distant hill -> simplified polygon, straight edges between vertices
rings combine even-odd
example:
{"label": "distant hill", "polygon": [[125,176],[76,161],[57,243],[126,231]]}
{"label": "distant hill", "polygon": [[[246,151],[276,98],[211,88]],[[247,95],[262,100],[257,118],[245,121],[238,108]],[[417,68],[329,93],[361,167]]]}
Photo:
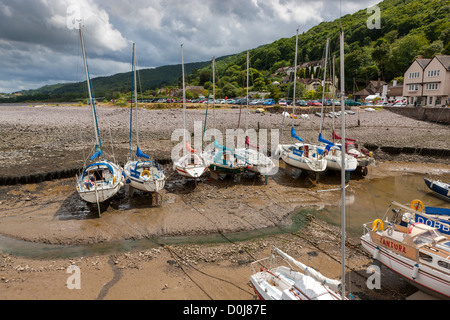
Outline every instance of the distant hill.
{"label": "distant hill", "polygon": [[[323,22],[299,35],[299,62],[319,60],[324,56],[326,37],[330,38],[331,55],[336,55],[336,66],[339,66],[339,50],[338,35],[341,24],[345,34],[345,64],[346,90],[365,86],[369,80],[381,79],[388,82],[403,75],[405,71],[417,56],[421,55],[425,58],[431,58],[436,54],[450,54],[450,2],[439,0],[385,0],[378,4],[381,14],[381,29],[371,29],[367,28],[367,21],[371,15],[366,9],[342,17],[331,22]],[[292,30],[293,37],[280,39],[274,42],[250,50],[250,65],[252,69],[251,84],[263,88],[274,80],[272,73],[279,68],[293,64],[295,52],[295,30]],[[216,68],[220,77],[217,81],[220,90],[231,87],[237,89],[242,87],[246,60],[246,51],[234,55],[218,58]],[[180,85],[181,65],[170,65],[153,69],[139,70],[143,91],[155,89],[165,85]],[[36,89],[22,92],[24,99],[31,96],[65,100],[74,99],[82,94],[85,98],[85,82],[51,85]],[[109,97],[112,93],[129,91],[131,86],[131,73],[122,73],[111,76],[92,79],[96,97],[103,96]],[[209,80],[211,61],[185,64],[187,79],[190,85],[205,85]],[[340,69],[335,67],[338,75]]]}

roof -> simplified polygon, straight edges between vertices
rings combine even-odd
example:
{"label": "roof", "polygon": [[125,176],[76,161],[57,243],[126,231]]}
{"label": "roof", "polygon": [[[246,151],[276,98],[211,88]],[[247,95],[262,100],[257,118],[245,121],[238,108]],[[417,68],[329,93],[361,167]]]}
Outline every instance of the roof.
{"label": "roof", "polygon": [[365,96],[374,95],[372,94],[376,93],[371,90],[367,88],[365,88],[359,91],[354,93],[353,95],[356,96]]}
{"label": "roof", "polygon": [[417,61],[421,68],[424,69],[432,59],[421,59],[417,58],[419,59],[414,60]]}
{"label": "roof", "polygon": [[450,70],[450,55],[436,55],[435,58],[439,61],[440,61],[443,66],[444,66],[446,70]]}

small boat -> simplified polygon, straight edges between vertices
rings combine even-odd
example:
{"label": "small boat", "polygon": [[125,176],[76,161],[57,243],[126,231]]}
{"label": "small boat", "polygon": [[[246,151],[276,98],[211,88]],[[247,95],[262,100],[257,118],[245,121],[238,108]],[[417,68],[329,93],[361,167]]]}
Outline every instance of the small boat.
{"label": "small boat", "polygon": [[207,161],[202,158],[200,154],[198,154],[196,150],[192,148],[189,142],[186,142],[186,154],[178,159],[173,166],[174,170],[179,174],[184,177],[196,179],[202,176],[206,171],[209,165]]}
{"label": "small boat", "polygon": [[181,45],[182,65],[182,71],[183,93],[183,105],[184,127],[184,134],[183,138],[185,142],[185,149],[183,150],[183,154],[179,159],[175,161],[173,166],[174,170],[180,174],[183,178],[190,178],[195,179],[195,183],[197,178],[201,177],[206,171],[209,165],[207,161],[199,154],[197,154],[197,151],[192,148],[189,142],[186,138],[186,96],[184,72],[183,44]]}
{"label": "small boat", "polygon": [[251,144],[250,143],[248,135],[245,140],[246,148],[239,148],[235,149],[235,153],[240,157],[244,158],[246,163],[248,164],[248,171],[261,175],[268,176],[271,172],[275,165],[270,157],[265,155],[259,151],[259,147]]}
{"label": "small boat", "polygon": [[123,185],[123,172],[122,167],[109,160],[98,160],[103,154],[101,139],[98,125],[97,114],[95,105],[95,101],[92,95],[92,87],[90,79],[85,51],[81,22],[79,23],[79,31],[86,78],[90,104],[93,117],[96,142],[93,155],[88,159],[91,161],[97,161],[90,164],[86,165],[81,175],[77,178],[76,189],[81,198],[88,203],[95,203],[99,204],[113,197],[120,189]]}
{"label": "small boat", "polygon": [[[134,189],[154,194],[156,198],[156,203],[160,204],[158,197],[158,193],[164,188],[166,179],[163,167],[155,161],[150,159],[150,157],[142,152],[139,147],[139,130],[137,120],[137,110],[138,112],[137,103],[136,66],[136,56],[135,45],[133,42],[133,69],[132,94],[131,103],[130,112],[130,133],[129,154],[127,162],[124,167],[125,182],[129,187],[129,193],[132,197]],[[133,103],[134,101],[135,113],[136,151],[135,156],[132,156],[131,147],[132,142],[133,114]]]}
{"label": "small boat", "polygon": [[[342,146],[338,144],[335,144],[323,138],[320,133],[318,141],[322,143],[321,150],[327,162],[327,168],[336,171],[341,171],[343,166],[342,165]],[[345,163],[344,170],[347,172],[351,172],[356,170],[358,165],[357,159],[352,155],[345,153]]]}
{"label": "small boat", "polygon": [[[327,278],[312,268],[307,266],[288,255],[274,246],[270,257],[255,261],[251,265],[254,273],[250,277],[251,284],[255,292],[261,300],[342,300],[340,295],[341,285],[340,281]],[[269,260],[268,263],[272,264],[276,263],[279,265],[269,269],[261,266],[259,273],[255,271],[255,264],[262,264],[264,260]],[[275,261],[276,257],[280,257],[284,260],[286,265],[282,265]]]}
{"label": "small boat", "polygon": [[450,209],[437,207],[425,206],[423,202],[419,200],[413,200],[409,206],[417,213],[413,214],[404,216],[402,220],[405,224],[411,221],[422,223],[427,225],[438,229],[441,233],[450,235]]}
{"label": "small boat", "polygon": [[[354,156],[357,160],[357,167],[363,175],[366,175],[368,171],[368,166],[374,162],[373,154],[367,150],[363,148],[361,148],[355,139],[346,138],[345,147],[347,154]],[[342,138],[336,134],[333,129],[332,134],[333,140],[342,140]]]}
{"label": "small boat", "polygon": [[377,219],[364,225],[364,234],[360,239],[363,247],[376,260],[403,277],[421,290],[439,297],[450,298],[450,236],[440,233],[437,229],[422,223],[413,222],[412,224],[404,221],[404,216],[421,214],[420,212],[393,201],[386,212],[384,219]]}
{"label": "small boat", "polygon": [[316,145],[312,144],[304,143],[302,139],[298,137],[295,131],[294,127],[291,128],[291,136],[300,141],[299,143],[279,145],[275,154],[279,154],[282,160],[286,163],[296,168],[307,171],[315,173],[320,173],[325,171],[327,167],[327,160],[324,156],[323,149]]}
{"label": "small boat", "polygon": [[450,183],[446,183],[439,180],[435,180],[426,178],[424,178],[425,183],[430,190],[434,192],[434,194],[435,194],[445,199],[450,201]]}
{"label": "small boat", "polygon": [[248,164],[246,163],[245,158],[241,155],[236,154],[235,150],[218,144],[217,140],[214,140],[214,148],[211,150],[205,150],[202,154],[202,158],[206,160],[209,165],[210,170],[218,173],[233,174],[240,174],[246,172],[248,168]]}

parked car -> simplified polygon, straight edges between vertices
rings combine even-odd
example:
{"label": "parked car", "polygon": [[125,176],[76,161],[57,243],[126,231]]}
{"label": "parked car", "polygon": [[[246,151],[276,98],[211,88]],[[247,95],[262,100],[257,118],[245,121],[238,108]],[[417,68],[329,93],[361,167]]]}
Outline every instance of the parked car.
{"label": "parked car", "polygon": [[357,101],[349,99],[348,99],[346,100],[345,101],[345,106],[361,106],[361,103]]}
{"label": "parked car", "polygon": [[393,105],[391,106],[396,107],[406,107],[407,104],[403,102],[400,102],[396,103]]}
{"label": "parked car", "polygon": [[285,99],[281,99],[283,100],[280,100],[278,104],[281,106],[286,106],[287,104],[286,100]]}
{"label": "parked car", "polygon": [[267,98],[269,99],[265,99],[264,104],[265,105],[273,105],[275,104],[275,100],[272,98]]}
{"label": "parked car", "polygon": [[308,106],[308,105],[305,100],[296,100],[295,105],[298,106]]}
{"label": "parked car", "polygon": [[319,101],[315,100],[308,100],[307,103],[308,106],[321,106],[321,103]]}

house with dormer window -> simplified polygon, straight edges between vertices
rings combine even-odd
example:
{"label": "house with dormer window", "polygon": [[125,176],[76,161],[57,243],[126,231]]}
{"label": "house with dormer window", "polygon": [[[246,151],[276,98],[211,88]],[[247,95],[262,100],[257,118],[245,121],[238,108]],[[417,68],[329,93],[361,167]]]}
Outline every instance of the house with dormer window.
{"label": "house with dormer window", "polygon": [[413,62],[404,75],[404,83],[403,94],[407,99],[408,105],[421,106],[434,106],[438,107],[448,105],[450,102],[450,55],[437,55],[432,59],[422,59],[420,56]]}

